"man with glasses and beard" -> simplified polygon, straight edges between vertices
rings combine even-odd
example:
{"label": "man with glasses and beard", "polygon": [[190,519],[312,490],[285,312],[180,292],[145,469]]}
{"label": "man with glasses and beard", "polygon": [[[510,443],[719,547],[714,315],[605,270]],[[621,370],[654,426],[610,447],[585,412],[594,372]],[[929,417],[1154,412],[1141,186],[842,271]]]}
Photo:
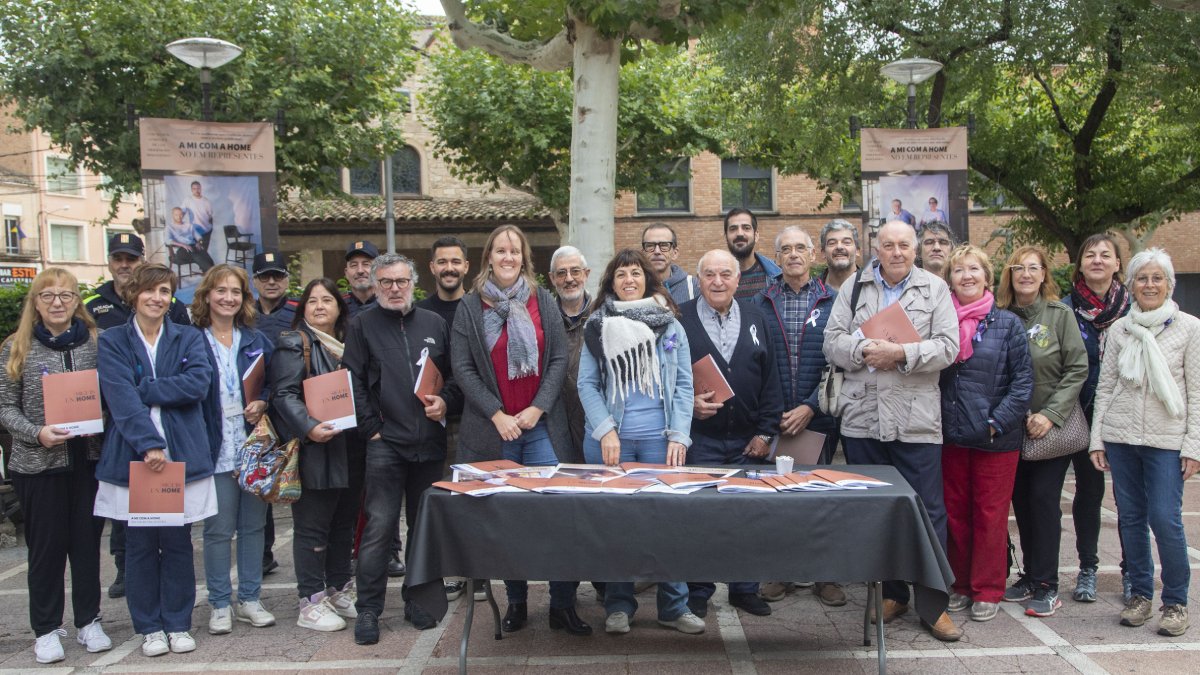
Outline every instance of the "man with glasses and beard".
{"label": "man with glasses and beard", "polygon": [[754,252],[758,236],[757,217],[747,208],[733,208],[726,214],[724,221],[724,231],[728,250],[738,262],[740,277],[734,299],[752,298],[767,287],[770,280],[780,275],[782,271],[777,264],[766,256]]}
{"label": "man with glasses and beard", "polygon": [[468,252],[466,244],[459,238],[452,236],[444,236],[437,239],[432,245],[429,267],[437,285],[435,293],[418,302],[415,306],[438,313],[448,325],[452,325],[457,308],[464,294],[463,279],[469,270]]}
{"label": "man with glasses and beard", "polygon": [[827,286],[836,291],[840,290],[845,281],[854,276],[858,269],[857,260],[859,243],[857,230],[850,222],[843,219],[833,219],[824,225],[820,233],[818,244],[826,263],[826,268],[820,278]]}
{"label": "man with glasses and beard", "polygon": [[696,298],[699,294],[699,286],[696,277],[688,274],[675,262],[678,257],[678,240],[674,229],[664,223],[651,223],[642,232],[642,248],[649,259],[652,268],[677,305]]}
{"label": "man with glasses and beard", "polygon": [[582,449],[584,429],[584,412],[579,399],[577,381],[583,338],[583,324],[591,300],[585,288],[590,272],[583,254],[574,246],[563,246],[554,252],[551,259],[550,276],[555,289],[557,302],[567,335],[569,349],[567,371],[562,394],[568,417],[570,435],[574,454],[582,457]]}

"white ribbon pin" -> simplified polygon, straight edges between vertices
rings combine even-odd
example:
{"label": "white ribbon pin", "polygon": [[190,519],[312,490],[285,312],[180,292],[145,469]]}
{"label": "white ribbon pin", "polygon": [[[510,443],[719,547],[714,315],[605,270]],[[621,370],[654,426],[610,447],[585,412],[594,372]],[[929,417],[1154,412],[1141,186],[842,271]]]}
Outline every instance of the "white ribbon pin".
{"label": "white ribbon pin", "polygon": [[810,314],[808,320],[805,322],[815,328],[817,324],[817,321],[821,314],[821,308],[814,308]]}
{"label": "white ribbon pin", "polygon": [[760,343],[757,334],[757,325],[751,325],[749,330],[753,341],[756,347],[760,345]]}

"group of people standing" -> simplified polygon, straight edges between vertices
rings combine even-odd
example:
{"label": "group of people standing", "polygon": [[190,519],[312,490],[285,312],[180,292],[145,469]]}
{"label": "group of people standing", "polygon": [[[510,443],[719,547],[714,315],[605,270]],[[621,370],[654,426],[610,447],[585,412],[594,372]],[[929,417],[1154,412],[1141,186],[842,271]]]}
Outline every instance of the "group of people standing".
{"label": "group of people standing", "polygon": [[[126,521],[131,460],[160,472],[168,462],[186,462],[185,526],[125,527],[112,543],[131,616],[146,656],[192,651],[192,524],[202,520],[210,634],[229,633],[237,621],[260,627],[276,622],[259,597],[264,568],[273,566],[269,506],[236,486],[234,457],[251,429],[266,414],[284,438],[299,438],[302,497],[292,505],[299,627],[339,631],[352,619],[356,644],[378,642],[389,574],[404,571],[396,535],[402,511],[413,528],[423,492],[444,475],[446,464],[507,458],[529,466],[569,463],[764,464],[782,438],[811,429],[826,434],[822,463],[841,446],[849,464],[893,464],[921,497],[956,576],[948,610],[987,622],[1003,600],[1025,603],[1030,616],[1049,616],[1057,609],[1061,487],[1073,463],[1078,487],[1074,512],[1081,566],[1073,598],[1094,602],[1103,471],[1113,472],[1128,593],[1121,623],[1140,626],[1152,616],[1153,571],[1148,531],[1155,533],[1163,568],[1161,634],[1184,633],[1189,569],[1181,516],[1183,483],[1200,467],[1199,357],[1190,355],[1200,323],[1169,300],[1175,279],[1169,256],[1157,248],[1137,254],[1124,271],[1115,241],[1099,234],[1080,247],[1072,295],[1060,304],[1046,253],[1029,246],[1013,252],[994,287],[994,265],[983,249],[955,243],[944,223],[889,222],[880,228],[876,256],[860,268],[856,228],[841,219],[825,224],[816,243],[801,227],[787,227],[775,238],[773,258],[755,251],[759,235],[756,215],[738,208],[725,217],[726,249],[706,252],[693,275],[678,266],[678,235],[662,222],[644,229],[640,249],[621,249],[605,266],[595,298],[585,290],[591,271],[581,251],[567,245],[554,252],[548,273],[555,294],[538,286],[529,239],[509,224],[490,233],[468,293],[469,253],[461,239],[442,236],[430,249],[436,292],[415,303],[416,263],[358,240],[346,248],[348,293],[326,278],[310,280],[297,300],[286,298],[288,268],[274,251],[257,255],[252,271],[216,264],[206,271],[188,311],[174,298],[176,278],[165,266],[144,263],[141,239],[124,233],[110,241],[110,281],[84,301],[71,274],[49,267],[34,279],[17,330],[0,348],[0,420],[14,437],[9,467],[25,514],[31,617],[38,663],[62,660],[63,569],[70,561],[77,641],[92,653],[112,648],[99,622],[99,547],[104,519]],[[104,437],[73,437],[44,422],[41,376],[96,368],[107,413]],[[715,584],[710,580],[665,580],[657,584],[657,623],[684,633],[702,633]],[[303,380],[344,368],[352,379],[359,426],[341,432],[307,414]],[[1023,445],[1069,426],[1075,414],[1092,424],[1087,449],[1045,460],[1021,458]],[[605,632],[627,633],[638,606],[634,584],[618,579],[593,581],[605,607]],[[549,627],[580,636],[593,631],[575,610],[578,580],[550,580]],[[798,583],[728,581],[730,605],[763,616]],[[898,302],[922,339],[903,345],[861,337],[860,325]],[[723,404],[693,390],[692,363],[710,355],[735,393]],[[508,580],[504,631],[520,631],[529,621],[527,581]],[[1017,515],[1024,571],[1006,590],[1009,501]],[[835,411],[821,408],[817,387],[827,363],[845,373]],[[412,395],[421,365],[430,362],[446,376],[444,389],[421,400]],[[909,587],[895,580],[884,585],[883,621],[907,612]],[[259,355],[268,363],[263,391],[244,394],[241,375]],[[420,630],[437,624],[401,587],[405,620]],[[940,640],[958,640],[963,632],[947,612],[928,630]],[[847,603],[838,583],[817,582],[812,591],[827,606]],[[236,536],[238,589],[233,598],[231,542]],[[449,599],[463,594],[463,581],[446,581]],[[819,251],[826,270],[813,274]]]}

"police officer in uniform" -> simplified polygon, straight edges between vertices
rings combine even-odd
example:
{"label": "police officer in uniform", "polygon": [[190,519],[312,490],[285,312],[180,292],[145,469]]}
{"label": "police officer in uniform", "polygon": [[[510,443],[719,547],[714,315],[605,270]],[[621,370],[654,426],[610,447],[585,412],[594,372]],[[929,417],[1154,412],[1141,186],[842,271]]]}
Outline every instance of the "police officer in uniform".
{"label": "police officer in uniform", "polygon": [[[143,240],[135,234],[120,233],[112,236],[108,243],[108,269],[112,279],[99,286],[94,294],[84,299],[84,305],[101,329],[115,328],[128,322],[132,312],[122,297],[122,291],[132,279],[135,270],[145,262]],[[117,571],[116,579],[109,587],[108,594],[111,599],[125,596],[125,521],[112,520],[110,534],[110,553],[113,557]],[[169,319],[178,324],[191,325],[185,304],[173,298],[168,313]]]}

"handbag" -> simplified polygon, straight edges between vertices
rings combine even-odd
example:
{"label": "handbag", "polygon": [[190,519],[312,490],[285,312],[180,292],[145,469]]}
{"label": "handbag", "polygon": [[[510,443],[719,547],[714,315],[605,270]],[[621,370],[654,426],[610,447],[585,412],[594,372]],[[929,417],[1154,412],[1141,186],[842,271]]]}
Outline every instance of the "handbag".
{"label": "handbag", "polygon": [[[844,373],[843,369],[828,362],[822,370],[817,392],[819,409],[827,414],[836,417],[841,415],[842,411],[840,395],[844,378]],[[851,311],[850,322],[852,324],[862,283],[856,281],[851,296]]]}
{"label": "handbag", "polygon": [[1043,437],[1036,439],[1025,436],[1021,452],[1021,459],[1028,461],[1043,461],[1069,455],[1087,449],[1090,443],[1090,430],[1080,404],[1077,400],[1062,427],[1054,426]]}
{"label": "handbag", "polygon": [[239,449],[235,460],[237,485],[243,490],[269,503],[276,504],[290,504],[299,499],[301,494],[299,470],[299,438],[281,442],[268,416],[264,415]]}

